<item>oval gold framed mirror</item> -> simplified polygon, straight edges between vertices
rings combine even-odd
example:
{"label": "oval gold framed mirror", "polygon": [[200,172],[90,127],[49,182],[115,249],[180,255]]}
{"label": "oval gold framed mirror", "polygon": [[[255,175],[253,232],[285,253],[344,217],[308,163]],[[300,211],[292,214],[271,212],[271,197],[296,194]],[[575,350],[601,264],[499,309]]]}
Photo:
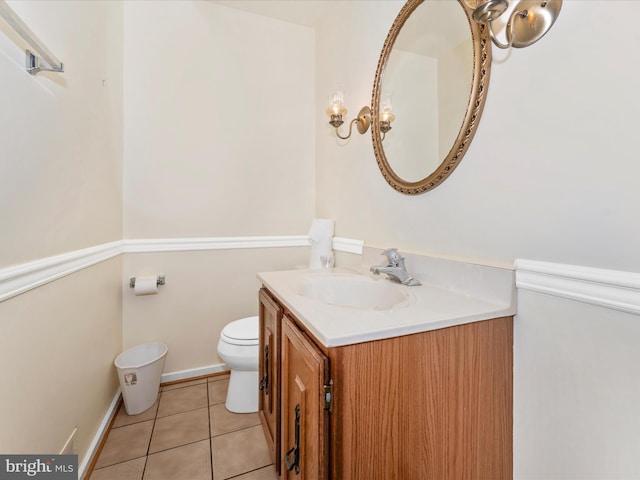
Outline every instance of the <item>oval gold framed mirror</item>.
{"label": "oval gold framed mirror", "polygon": [[383,176],[395,190],[408,195],[421,194],[438,186],[453,172],[465,154],[475,133],[484,105],[488,86],[491,60],[491,44],[487,27],[472,20],[472,10],[461,0],[407,0],[392,25],[384,44],[377,67],[372,96],[372,139],[377,162]]}

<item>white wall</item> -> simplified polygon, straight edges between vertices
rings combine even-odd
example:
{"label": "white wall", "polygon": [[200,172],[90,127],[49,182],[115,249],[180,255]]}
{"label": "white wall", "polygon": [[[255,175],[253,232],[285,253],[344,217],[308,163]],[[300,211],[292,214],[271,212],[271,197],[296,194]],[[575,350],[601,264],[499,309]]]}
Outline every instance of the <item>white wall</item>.
{"label": "white wall", "polygon": [[[31,77],[24,69],[24,44],[4,22],[0,21],[0,268],[0,279],[13,266],[122,239],[121,177],[122,165],[122,4],[115,2],[38,2],[22,1],[9,4],[65,65],[65,74],[43,73]],[[121,258],[110,259],[0,303],[0,363],[2,367],[0,406],[0,453],[58,453],[75,427],[79,427],[76,442],[81,462],[116,392],[117,382],[112,361],[121,349]]]}
{"label": "white wall", "polygon": [[638,378],[640,325],[639,316],[527,291],[521,291],[515,331],[514,400],[514,431],[515,477],[521,479],[625,479],[640,478],[640,402],[640,382]]}
{"label": "white wall", "polygon": [[[640,237],[640,168],[634,145],[640,100],[636,92],[640,50],[631,47],[640,41],[634,22],[640,11],[639,1],[567,0],[554,27],[537,45],[505,54],[495,48],[486,107],[473,143],[458,168],[444,184],[423,195],[408,198],[392,190],[379,173],[369,138],[357,136],[346,142],[337,142],[329,126],[317,124],[317,216],[335,217],[337,235],[363,239],[371,244],[408,251],[465,257],[511,265],[517,257],[640,273],[637,244]],[[636,406],[640,380],[633,366],[639,364],[637,316],[521,292],[515,327],[515,478],[638,478],[638,408]],[[333,82],[342,81],[351,92],[348,108],[368,104],[380,48],[402,2],[355,2],[353,11],[318,29],[318,113]],[[332,30],[350,31],[350,41],[332,34]]]}
{"label": "white wall", "polygon": [[[405,249],[498,260],[511,264],[516,257],[640,272],[640,261],[635,242],[640,232],[637,180],[640,170],[629,140],[635,137],[636,114],[640,101],[634,90],[640,51],[619,47],[636,43],[639,35],[630,20],[640,9],[638,2],[592,1],[566,1],[555,26],[540,42],[526,49],[512,51],[507,60],[495,47],[486,107],[470,149],[449,180],[435,190],[416,197],[403,196],[389,188],[376,167],[370,137],[357,135],[346,143],[337,142],[330,126],[319,121],[317,131],[317,215],[336,218],[337,235],[358,238],[384,246],[396,245]],[[353,9],[318,30],[318,115],[321,119],[326,96],[335,78],[342,80],[350,94],[347,106],[353,109],[369,102],[379,53],[390,26],[402,2],[354,2]],[[350,41],[333,34],[332,30],[350,32]]]}

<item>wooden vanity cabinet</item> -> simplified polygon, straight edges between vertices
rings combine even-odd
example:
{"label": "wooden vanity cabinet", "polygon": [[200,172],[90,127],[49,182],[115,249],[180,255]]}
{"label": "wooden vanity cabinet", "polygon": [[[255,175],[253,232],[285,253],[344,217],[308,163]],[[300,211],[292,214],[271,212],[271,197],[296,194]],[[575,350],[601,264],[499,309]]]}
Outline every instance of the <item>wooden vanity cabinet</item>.
{"label": "wooden vanity cabinet", "polygon": [[281,435],[281,402],[280,395],[281,389],[280,376],[281,366],[280,368],[281,323],[283,315],[283,308],[268,293],[264,288],[259,291],[259,387],[259,415],[276,470],[280,475],[281,451],[280,443]]}
{"label": "wooden vanity cabinet", "polygon": [[[330,348],[322,346],[293,315],[281,307],[283,312],[281,323],[281,363],[282,412],[281,475],[285,479],[385,480],[512,479],[512,416],[513,317],[504,317],[387,339]],[[287,470],[284,456],[296,443],[296,405],[299,405],[299,473]],[[263,297],[277,304],[269,294],[261,292],[261,317]],[[287,459],[293,462],[292,451]]]}
{"label": "wooden vanity cabinet", "polygon": [[300,479],[309,480],[328,480],[329,412],[325,402],[324,386],[328,384],[328,359],[295,324],[286,314],[283,318],[282,345],[282,447],[283,451],[282,478],[288,480]]}
{"label": "wooden vanity cabinet", "polygon": [[393,338],[329,349],[334,401],[331,416],[331,478],[336,480],[387,479],[409,480],[512,479],[512,317],[505,317]]}

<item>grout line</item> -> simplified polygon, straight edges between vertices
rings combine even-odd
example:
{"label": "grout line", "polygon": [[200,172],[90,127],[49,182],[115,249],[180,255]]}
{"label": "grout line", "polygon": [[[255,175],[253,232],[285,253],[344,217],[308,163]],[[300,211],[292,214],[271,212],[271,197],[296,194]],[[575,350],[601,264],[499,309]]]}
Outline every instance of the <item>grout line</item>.
{"label": "grout line", "polygon": [[210,407],[212,405],[206,405],[204,406],[192,408],[188,410],[181,411],[169,414],[170,415],[157,416],[156,414],[156,419],[163,419],[178,415],[179,415],[196,411],[201,409]]}
{"label": "grout line", "polygon": [[161,398],[163,393],[161,389],[158,395],[158,399],[157,400],[158,404],[153,420],[153,424],[151,434],[149,438],[149,443],[147,447],[147,457],[149,454],[150,446],[155,430],[156,424],[158,417],[158,413],[160,409]]}
{"label": "grout line", "polygon": [[[213,421],[212,407],[220,405],[224,405],[224,402],[213,404],[209,404],[210,400],[210,391],[208,385],[216,381],[209,380],[203,384],[206,386],[207,394],[206,393],[207,405],[189,410],[159,417],[160,405],[164,389],[160,388],[157,401],[158,403],[154,417],[144,421],[153,421],[153,423],[149,438],[149,442],[147,446],[146,455],[137,458],[145,458],[142,474],[143,478],[147,471],[149,456],[168,451],[188,445],[204,441],[205,438],[169,448],[156,452],[150,453],[150,446],[155,432],[156,424],[159,419],[166,418],[172,416],[195,411],[203,408],[207,408],[208,428],[207,438],[209,441],[209,448],[211,471],[211,479],[216,480],[214,469],[214,452],[213,439],[260,426],[260,422],[255,425],[250,425],[213,436],[211,429]],[[248,473],[262,469],[274,464],[270,463],[228,478],[237,478]],[[110,427],[108,434],[112,430],[141,423],[143,420],[118,427]],[[120,409],[124,409],[124,403],[122,403],[114,416],[114,422]],[[117,465],[135,459],[130,459],[107,466]],[[202,384],[188,385],[196,387]],[[167,390],[172,391],[173,389]]]}
{"label": "grout line", "polygon": [[262,425],[258,423],[254,425],[245,426],[234,430],[233,430],[216,435],[212,435],[211,438],[216,438],[227,435],[257,427]]}
{"label": "grout line", "polygon": [[228,477],[224,480],[231,480],[235,478],[238,478],[247,474],[250,473],[260,470],[273,465],[272,463],[270,464],[264,465],[260,467],[258,467],[252,470],[247,471],[231,477]]}
{"label": "grout line", "polygon": [[153,424],[147,448],[147,452],[145,456],[145,466],[144,464],[142,479],[144,479],[146,473],[146,469],[148,464],[148,460],[150,447],[153,437],[153,433],[154,433],[160,407],[161,398],[163,393],[163,388],[160,388],[158,393],[157,402],[157,406],[153,420]]}
{"label": "grout line", "polygon": [[[147,455],[143,455],[143,456],[133,458],[120,461],[119,461],[115,463],[103,466],[98,469],[94,469],[91,473],[92,475],[97,471],[103,470],[109,468],[126,463],[143,458],[145,458],[145,467],[146,465],[146,460],[148,456]],[[90,480],[90,476],[89,478],[85,479],[86,480]]]}
{"label": "grout line", "polygon": [[177,445],[150,453],[145,457],[147,457],[166,452],[187,446],[202,442],[208,438],[201,438],[203,439],[195,440],[191,441],[183,444]]}
{"label": "grout line", "polygon": [[148,462],[148,456],[147,454],[144,458],[144,465],[142,473],[141,480],[144,479],[146,472],[146,470]]}

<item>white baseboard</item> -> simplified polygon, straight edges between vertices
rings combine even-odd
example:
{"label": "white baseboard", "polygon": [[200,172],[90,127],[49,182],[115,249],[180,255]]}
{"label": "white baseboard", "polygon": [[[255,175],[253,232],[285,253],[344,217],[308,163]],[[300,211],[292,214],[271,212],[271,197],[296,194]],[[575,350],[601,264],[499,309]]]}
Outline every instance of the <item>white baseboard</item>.
{"label": "white baseboard", "polygon": [[114,397],[95,435],[86,452],[82,462],[79,466],[78,479],[84,479],[87,474],[87,470],[97,451],[101,443],[103,436],[107,433],[109,426],[118,406],[121,394],[120,388],[118,388]]}
{"label": "white baseboard", "polygon": [[161,378],[162,383],[172,382],[192,378],[228,371],[226,364],[217,364],[208,366],[167,373],[163,374]]}

